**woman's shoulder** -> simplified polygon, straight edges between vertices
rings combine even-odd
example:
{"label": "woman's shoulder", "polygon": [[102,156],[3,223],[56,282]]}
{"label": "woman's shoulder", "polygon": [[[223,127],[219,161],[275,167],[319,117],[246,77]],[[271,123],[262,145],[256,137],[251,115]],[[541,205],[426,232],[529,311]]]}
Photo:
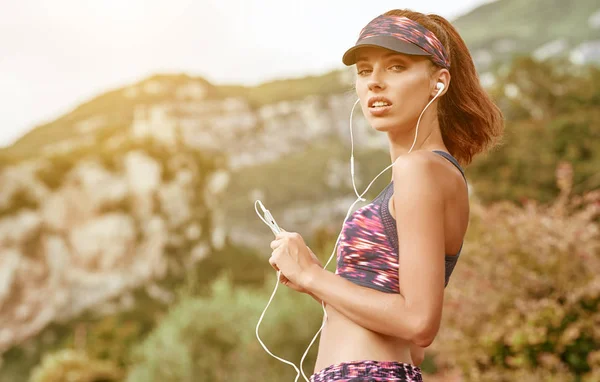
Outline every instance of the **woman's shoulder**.
{"label": "woman's shoulder", "polygon": [[[448,173],[448,168],[454,166],[440,155],[428,150],[419,150],[398,157],[393,167],[394,176],[398,173],[407,177],[420,177],[420,175],[426,179],[428,177],[440,180],[438,176]],[[405,179],[403,176],[397,179]]]}
{"label": "woman's shoulder", "polygon": [[397,159],[393,167],[393,179],[398,179],[397,186],[406,192],[415,196],[434,197],[435,194],[440,195],[445,195],[456,191],[460,183],[464,181],[460,172],[455,166],[442,156],[433,152],[426,150],[419,150],[402,156]]}

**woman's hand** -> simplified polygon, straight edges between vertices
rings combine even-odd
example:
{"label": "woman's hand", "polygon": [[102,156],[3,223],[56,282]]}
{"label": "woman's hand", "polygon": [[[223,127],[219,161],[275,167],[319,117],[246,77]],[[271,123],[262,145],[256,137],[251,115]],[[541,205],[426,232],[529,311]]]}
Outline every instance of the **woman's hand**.
{"label": "woman's hand", "polygon": [[294,232],[289,232],[282,230],[282,232],[276,235],[276,239],[272,241],[270,246],[273,250],[271,257],[269,262],[274,269],[281,272],[279,281],[285,285],[297,291],[310,294],[304,287],[312,269],[316,265],[322,268],[322,264],[314,253],[308,248],[299,234]]}
{"label": "woman's hand", "polygon": [[[305,289],[295,284],[288,279],[282,274],[280,274],[279,281],[286,286],[292,289],[301,293],[305,293],[310,296],[320,304],[324,302],[312,293]],[[309,247],[307,247],[311,255],[314,264],[322,268],[323,268],[321,261],[318,258],[312,251]],[[277,270],[279,268],[273,267]]]}
{"label": "woman's hand", "polygon": [[[312,296],[312,294],[305,289],[297,285],[292,282],[286,277],[282,273],[279,278],[279,282],[280,282],[286,286],[289,287],[294,290],[302,293],[306,293]],[[312,251],[309,247],[307,247],[311,255],[312,260],[314,264],[322,268],[323,268],[322,264],[318,258]],[[277,266],[272,267],[276,270],[278,270]]]}

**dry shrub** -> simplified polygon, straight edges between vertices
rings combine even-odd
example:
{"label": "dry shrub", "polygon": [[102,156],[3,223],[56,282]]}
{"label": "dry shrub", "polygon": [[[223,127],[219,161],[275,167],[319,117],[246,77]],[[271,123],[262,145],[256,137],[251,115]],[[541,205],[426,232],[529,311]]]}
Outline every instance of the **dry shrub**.
{"label": "dry shrub", "polygon": [[473,204],[471,225],[464,251],[446,293],[442,329],[432,349],[436,355],[436,363],[443,369],[459,369],[462,373],[462,379],[468,381],[570,381],[577,375],[584,381],[598,381],[600,373],[600,269],[600,232],[598,220],[600,213],[600,189],[581,196],[571,196],[572,168],[568,163],[561,163],[556,172],[557,184],[562,193],[551,205],[540,205],[534,201],[526,201],[522,207],[508,202],[501,202],[488,207]]}

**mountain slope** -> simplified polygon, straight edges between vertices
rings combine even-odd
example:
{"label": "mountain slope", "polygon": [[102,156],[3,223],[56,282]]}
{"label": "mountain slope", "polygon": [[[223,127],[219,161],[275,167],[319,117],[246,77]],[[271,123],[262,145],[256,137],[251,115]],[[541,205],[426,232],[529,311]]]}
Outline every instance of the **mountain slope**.
{"label": "mountain slope", "polygon": [[589,16],[600,10],[600,5],[597,1],[589,0],[568,1],[560,0],[501,0],[485,4],[469,13],[454,20],[453,24],[458,28],[471,49],[477,49],[490,42],[498,39],[510,37],[521,41],[524,48],[533,48],[553,39],[566,37],[573,43],[578,43],[590,39],[600,37],[600,30],[592,28],[588,23]]}
{"label": "mountain slope", "polygon": [[[600,41],[600,4],[594,0],[579,0],[570,2],[561,0],[501,0],[485,4],[469,13],[457,18],[453,22],[461,34],[476,59],[480,71],[486,69],[495,61],[503,61],[509,59],[515,54],[530,54],[554,41],[559,41],[558,46],[553,47],[557,54],[568,54],[582,43],[589,41]],[[480,58],[483,51],[492,57],[484,59]]]}

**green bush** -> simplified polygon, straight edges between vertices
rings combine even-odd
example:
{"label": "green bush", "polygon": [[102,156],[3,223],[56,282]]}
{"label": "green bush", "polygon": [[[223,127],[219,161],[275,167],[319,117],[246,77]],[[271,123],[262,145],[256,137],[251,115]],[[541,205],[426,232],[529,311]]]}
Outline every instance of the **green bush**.
{"label": "green bush", "polygon": [[65,349],[44,356],[42,364],[35,368],[29,382],[116,382],[122,380],[122,372],[112,363],[91,358],[84,353],[69,349]]}
{"label": "green bush", "polygon": [[[184,296],[170,311],[155,330],[134,352],[134,363],[130,368],[127,382],[140,382],[221,381],[258,382],[292,380],[296,375],[293,368],[272,358],[263,350],[255,336],[255,328],[261,313],[268,301],[275,284],[275,277],[268,278],[265,286],[259,289],[233,287],[229,276],[222,276],[214,282],[211,295],[207,297]],[[280,286],[260,326],[260,338],[273,353],[298,365],[305,349],[321,324],[322,312],[320,305],[311,298]],[[305,360],[305,373],[310,376],[315,361],[316,344]]]}

